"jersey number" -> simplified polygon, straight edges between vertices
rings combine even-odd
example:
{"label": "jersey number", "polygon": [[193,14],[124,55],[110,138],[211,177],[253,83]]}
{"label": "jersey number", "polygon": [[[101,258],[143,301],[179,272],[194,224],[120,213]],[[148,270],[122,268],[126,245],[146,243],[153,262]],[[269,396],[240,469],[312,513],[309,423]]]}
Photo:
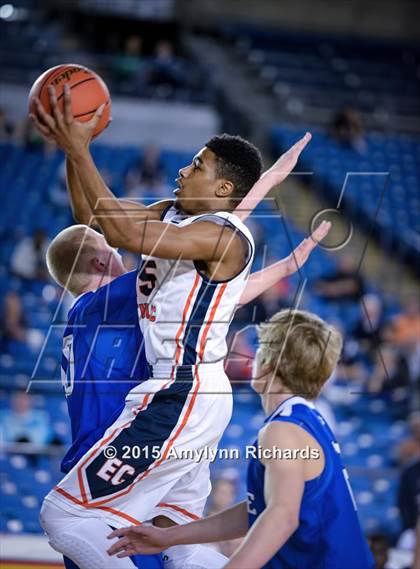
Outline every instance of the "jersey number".
{"label": "jersey number", "polygon": [[249,514],[253,515],[257,515],[257,511],[253,504],[254,504],[255,500],[255,496],[253,493],[249,492],[247,492],[247,510]]}
{"label": "jersey number", "polygon": [[140,275],[141,283],[142,283],[139,287],[140,292],[145,296],[149,296],[155,287],[157,278],[155,273],[156,267],[156,262],[153,260],[148,260],[143,266]]}
{"label": "jersey number", "polygon": [[74,386],[74,370],[75,364],[74,360],[73,343],[73,335],[69,335],[64,337],[63,342],[63,358],[65,361],[62,366],[61,375],[62,385],[63,385],[66,397],[68,397],[72,394]]}

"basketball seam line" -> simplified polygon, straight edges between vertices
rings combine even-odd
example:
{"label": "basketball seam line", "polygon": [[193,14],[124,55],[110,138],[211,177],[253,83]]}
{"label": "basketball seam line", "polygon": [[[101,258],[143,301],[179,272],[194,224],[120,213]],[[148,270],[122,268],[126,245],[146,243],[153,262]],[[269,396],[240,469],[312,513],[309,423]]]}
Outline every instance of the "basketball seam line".
{"label": "basketball seam line", "polygon": [[[98,109],[94,109],[80,114],[74,115],[74,118],[78,118],[89,114],[95,113],[97,110]],[[109,98],[105,104],[106,107],[109,103]]]}
{"label": "basketball seam line", "polygon": [[[55,71],[51,71],[44,80],[39,90],[39,95],[47,82],[49,80],[57,74],[60,73],[62,73],[62,69],[56,69]],[[68,65],[64,64],[63,65],[59,67],[65,67]],[[73,67],[77,67],[79,66],[75,66]]]}
{"label": "basketball seam line", "polygon": [[[86,79],[84,79],[72,85],[70,85],[70,90],[71,90],[77,86],[86,82],[97,79],[94,77],[90,77]],[[57,101],[59,101],[64,95],[64,89],[62,93],[58,98],[57,96]]]}

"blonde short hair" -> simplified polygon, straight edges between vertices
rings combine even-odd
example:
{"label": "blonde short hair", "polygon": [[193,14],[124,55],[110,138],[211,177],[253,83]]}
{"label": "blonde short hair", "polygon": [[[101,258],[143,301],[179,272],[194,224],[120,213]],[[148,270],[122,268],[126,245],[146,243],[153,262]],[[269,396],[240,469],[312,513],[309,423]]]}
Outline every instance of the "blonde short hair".
{"label": "blonde short hair", "polygon": [[88,286],[91,274],[89,270],[89,261],[95,253],[95,237],[101,235],[92,229],[84,225],[75,225],[63,230],[53,239],[48,248],[46,256],[47,266],[50,274],[55,281],[74,295],[79,295]]}
{"label": "blonde short hair", "polygon": [[273,369],[276,377],[280,379],[283,386],[288,389],[291,393],[301,395],[309,399],[315,399],[336,366],[342,350],[342,335],[336,328],[330,325],[314,314],[300,310],[286,309],[277,313],[266,322],[258,327],[261,360],[263,364],[269,364]]}

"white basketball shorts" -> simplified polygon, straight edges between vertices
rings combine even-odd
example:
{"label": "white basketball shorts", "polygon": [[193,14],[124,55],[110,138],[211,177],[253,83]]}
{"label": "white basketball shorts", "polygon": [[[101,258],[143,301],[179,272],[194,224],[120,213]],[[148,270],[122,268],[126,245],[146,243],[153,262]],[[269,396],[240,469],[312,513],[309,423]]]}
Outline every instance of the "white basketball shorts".
{"label": "white basketball shorts", "polygon": [[117,528],[133,524],[138,525],[158,515],[165,515],[177,523],[184,523],[201,517],[206,500],[211,488],[209,477],[209,465],[217,450],[218,443],[231,418],[232,406],[232,396],[230,383],[220,362],[216,364],[204,364],[197,366],[181,366],[170,379],[158,377],[143,382],[128,394],[123,412],[95,446],[83,456],[75,466],[45,498],[76,516],[101,518],[111,526]]}

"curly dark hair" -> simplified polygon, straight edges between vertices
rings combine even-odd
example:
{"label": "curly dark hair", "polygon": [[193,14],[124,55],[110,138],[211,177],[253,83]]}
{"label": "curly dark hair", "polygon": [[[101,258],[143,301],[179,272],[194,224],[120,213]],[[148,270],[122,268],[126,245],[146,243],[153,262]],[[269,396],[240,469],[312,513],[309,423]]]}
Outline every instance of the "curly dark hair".
{"label": "curly dark hair", "polygon": [[225,133],[221,135],[212,137],[205,145],[217,156],[217,166],[216,175],[221,178],[225,178],[234,184],[234,190],[231,197],[232,201],[237,201],[243,198],[249,191],[259,178],[262,172],[262,159],[260,151],[251,143],[239,136],[230,135]]}

